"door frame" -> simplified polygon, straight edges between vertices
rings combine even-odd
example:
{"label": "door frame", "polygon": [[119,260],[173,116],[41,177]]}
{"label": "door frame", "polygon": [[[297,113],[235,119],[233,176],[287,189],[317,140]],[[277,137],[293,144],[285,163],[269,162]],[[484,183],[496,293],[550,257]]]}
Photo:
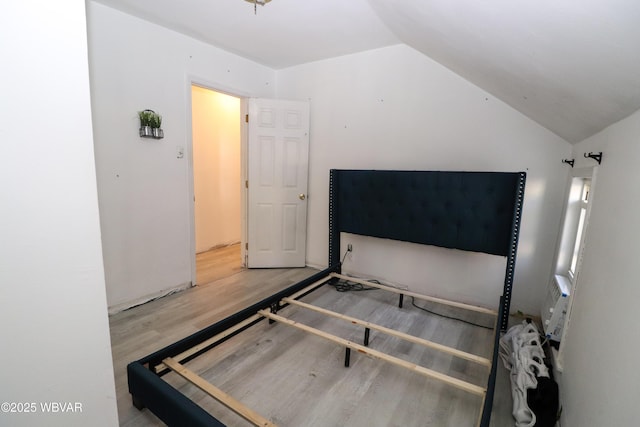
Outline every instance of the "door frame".
{"label": "door frame", "polygon": [[[240,99],[241,129],[240,133],[241,167],[241,258],[242,266],[247,267],[247,255],[246,246],[248,239],[248,221],[247,217],[248,191],[245,184],[248,179],[248,130],[245,118],[248,113],[248,104],[249,94],[240,90],[215,83],[195,75],[186,75],[186,143],[184,149],[187,159],[187,167],[188,193],[187,198],[189,229],[189,250],[191,285],[196,286],[196,257],[195,226],[195,201],[193,157],[192,106],[192,86],[196,86],[235,97]],[[178,152],[180,147],[175,148]]]}

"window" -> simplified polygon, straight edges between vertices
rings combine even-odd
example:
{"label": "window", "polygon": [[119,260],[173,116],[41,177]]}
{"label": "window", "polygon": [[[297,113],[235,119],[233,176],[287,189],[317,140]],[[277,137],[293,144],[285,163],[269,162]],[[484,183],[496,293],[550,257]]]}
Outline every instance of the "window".
{"label": "window", "polygon": [[573,281],[576,274],[576,270],[581,246],[582,245],[585,226],[591,181],[591,179],[581,178],[573,178],[578,181],[577,185],[582,187],[580,191],[580,199],[576,202],[579,206],[579,215],[575,239],[569,268],[567,272],[568,277]]}
{"label": "window", "polygon": [[573,299],[579,280],[579,273],[582,263],[582,253],[588,226],[588,221],[596,175],[597,168],[575,169],[571,181],[562,231],[559,242],[554,276],[571,284],[566,311],[563,311],[563,318],[560,332],[561,338],[553,352],[554,365],[560,373],[563,369],[563,349],[562,342],[567,336],[570,324]]}
{"label": "window", "polygon": [[590,174],[587,176],[574,176],[572,179],[567,202],[563,227],[558,250],[556,267],[554,274],[565,276],[573,283],[577,275],[577,270],[579,267],[580,252],[584,239],[587,221],[592,182],[592,178]]}

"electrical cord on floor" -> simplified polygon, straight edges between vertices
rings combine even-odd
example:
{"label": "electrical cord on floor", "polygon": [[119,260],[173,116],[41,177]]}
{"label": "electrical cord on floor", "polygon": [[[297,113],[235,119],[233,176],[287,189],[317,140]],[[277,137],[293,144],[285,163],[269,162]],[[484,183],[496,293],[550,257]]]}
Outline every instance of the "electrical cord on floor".
{"label": "electrical cord on floor", "polygon": [[454,320],[462,322],[470,325],[487,329],[492,330],[493,330],[493,327],[490,327],[472,322],[459,318],[450,316],[435,312],[420,306],[415,303],[415,297],[411,297],[412,301],[412,304],[414,307],[431,314],[445,318]]}
{"label": "electrical cord on floor", "polygon": [[[335,283],[328,283],[332,286],[339,292],[362,291],[376,290],[379,288],[366,287],[362,284],[343,280],[340,280]],[[380,283],[375,281],[371,281],[374,283]]]}
{"label": "electrical cord on floor", "polygon": [[[362,291],[377,290],[378,288],[371,287],[367,287],[359,283],[352,282],[344,280],[339,280],[334,283],[330,282],[328,283],[335,288],[339,292]],[[351,250],[350,245],[345,252],[342,259],[341,264],[344,264],[346,257]],[[381,283],[375,280],[371,280],[372,283],[380,284]]]}
{"label": "electrical cord on floor", "polygon": [[[362,284],[348,281],[341,280],[329,284],[332,286],[339,292],[362,291],[376,290],[379,288],[366,287]],[[462,322],[470,325],[487,329],[493,330],[493,327],[490,327],[465,320],[460,318],[449,316],[429,310],[423,307],[419,306],[415,303],[415,297],[411,297],[413,306],[430,314]],[[341,263],[342,265],[346,257],[351,250],[347,249],[344,254]],[[373,283],[381,284],[378,280],[368,280]],[[385,284],[385,286],[388,286],[400,289],[399,287]]]}

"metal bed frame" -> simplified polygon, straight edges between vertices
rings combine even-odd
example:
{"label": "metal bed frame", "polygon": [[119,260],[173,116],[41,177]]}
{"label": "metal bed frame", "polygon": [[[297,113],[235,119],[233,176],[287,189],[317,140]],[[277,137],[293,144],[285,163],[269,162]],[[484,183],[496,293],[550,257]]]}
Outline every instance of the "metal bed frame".
{"label": "metal bed frame", "polygon": [[[265,319],[300,329],[345,347],[345,366],[349,365],[351,350],[409,369],[416,373],[438,380],[478,396],[482,402],[477,426],[488,427],[493,403],[500,336],[507,326],[526,177],[526,173],[331,170],[330,179],[329,222],[329,267],[322,271],[181,340],[127,365],[128,383],[134,406],[139,409],[147,408],[168,425],[211,426],[225,425],[161,378],[166,373],[175,372],[256,426],[274,426],[269,421],[186,368],[184,364]],[[422,295],[341,275],[341,264],[339,258],[341,232],[352,233],[501,255],[507,257],[503,295],[499,298],[498,311]],[[405,295],[496,316],[492,355],[489,359],[408,335],[362,320],[303,303],[299,299],[329,282],[346,279],[399,294],[399,308]],[[371,328],[490,368],[486,387],[481,387],[405,361],[367,347]],[[364,344],[358,344],[291,320],[279,314],[279,310],[290,305],[312,310],[364,327]]]}

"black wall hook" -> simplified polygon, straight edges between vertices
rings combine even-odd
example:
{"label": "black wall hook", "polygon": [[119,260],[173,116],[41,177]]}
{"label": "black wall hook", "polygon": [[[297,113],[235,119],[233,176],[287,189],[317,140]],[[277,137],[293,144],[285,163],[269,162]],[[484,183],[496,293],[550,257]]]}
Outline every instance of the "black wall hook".
{"label": "black wall hook", "polygon": [[567,159],[563,159],[562,162],[563,163],[569,164],[572,168],[574,167],[575,159],[570,159],[572,160]]}
{"label": "black wall hook", "polygon": [[584,153],[584,157],[587,158],[591,158],[597,161],[599,165],[600,164],[601,164],[603,154],[602,152],[596,153],[590,152],[587,154],[588,153]]}

